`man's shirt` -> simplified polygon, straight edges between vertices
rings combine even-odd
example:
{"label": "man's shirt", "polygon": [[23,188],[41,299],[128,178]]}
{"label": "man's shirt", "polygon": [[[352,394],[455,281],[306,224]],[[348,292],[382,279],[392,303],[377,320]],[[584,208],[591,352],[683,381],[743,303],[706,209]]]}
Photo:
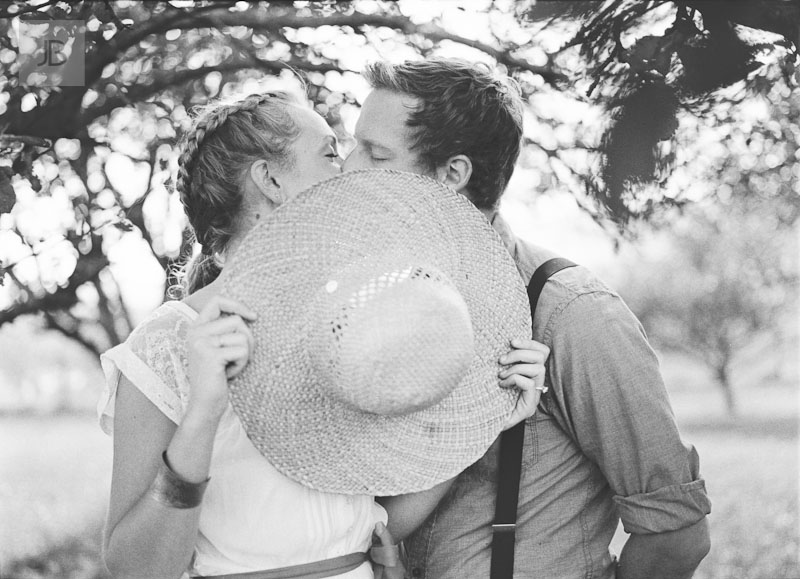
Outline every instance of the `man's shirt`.
{"label": "man's shirt", "polygon": [[[620,518],[627,533],[659,533],[689,527],[711,512],[695,449],[681,440],[656,358],[646,339],[642,326],[619,297],[583,267],[571,267],[552,276],[540,296],[534,320],[534,339],[550,347],[546,384],[550,389],[526,425],[516,539],[514,577],[530,579],[613,579],[615,563],[608,548]],[[439,506],[406,544],[409,557],[407,568],[410,578],[444,579],[489,578],[499,445],[496,441],[484,457],[461,474]],[[518,241],[498,215],[492,222],[515,260],[526,285],[538,265],[555,255]]]}

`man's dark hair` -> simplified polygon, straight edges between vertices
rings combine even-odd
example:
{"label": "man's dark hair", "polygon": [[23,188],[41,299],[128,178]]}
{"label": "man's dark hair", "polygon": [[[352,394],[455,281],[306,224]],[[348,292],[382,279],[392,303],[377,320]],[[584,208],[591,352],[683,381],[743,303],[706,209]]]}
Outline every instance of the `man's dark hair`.
{"label": "man's dark hair", "polygon": [[457,59],[435,58],[422,61],[407,61],[401,64],[377,62],[367,66],[365,77],[373,89],[383,89],[416,97],[421,105],[410,113],[407,124],[413,131],[413,149],[418,151],[420,159],[431,171],[452,156],[462,154],[470,158],[473,168],[472,176],[468,184],[471,200],[479,209],[495,209],[507,185],[519,155],[522,135],[522,102],[515,84],[495,77],[488,66]]}

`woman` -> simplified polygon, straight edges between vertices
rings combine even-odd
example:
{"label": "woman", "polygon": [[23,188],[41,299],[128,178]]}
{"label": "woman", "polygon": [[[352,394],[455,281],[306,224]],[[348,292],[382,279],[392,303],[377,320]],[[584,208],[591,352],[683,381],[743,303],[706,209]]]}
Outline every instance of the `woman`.
{"label": "woman", "polygon": [[[392,544],[390,530],[399,540],[421,523],[448,487],[446,483],[425,492],[387,500],[385,510],[369,496],[345,496],[310,490],[278,473],[250,442],[228,401],[227,380],[237,375],[247,363],[254,339],[246,323],[254,319],[247,307],[220,296],[217,277],[226,254],[232,253],[254,223],[306,188],[339,172],[336,137],[321,117],[283,93],[269,93],[207,108],[187,137],[180,160],[177,188],[204,254],[188,271],[186,299],[162,305],[132,333],[127,342],[102,357],[109,385],[100,406],[103,430],[114,433],[114,459],[109,513],[104,538],[105,562],[115,577],[179,577],[187,570],[191,576],[210,576],[288,568],[284,576],[298,576],[298,566],[323,561],[302,569],[308,577],[371,578],[373,570],[363,557],[375,532],[383,545]],[[519,387],[529,394],[542,378],[546,348],[527,341],[507,356],[509,374],[500,384]]]}

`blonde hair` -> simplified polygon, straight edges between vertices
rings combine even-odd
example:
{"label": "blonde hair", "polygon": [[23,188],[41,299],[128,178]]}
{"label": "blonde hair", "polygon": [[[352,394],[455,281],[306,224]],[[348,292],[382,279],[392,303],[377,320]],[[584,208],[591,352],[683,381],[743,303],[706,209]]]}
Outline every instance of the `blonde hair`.
{"label": "blonde hair", "polygon": [[181,295],[190,294],[210,283],[218,276],[221,270],[213,255],[223,253],[236,230],[243,202],[243,188],[245,175],[251,164],[260,159],[276,162],[282,167],[291,166],[295,160],[289,148],[299,134],[299,129],[289,110],[291,106],[300,104],[299,99],[289,92],[276,91],[263,94],[254,94],[231,101],[212,103],[202,108],[191,130],[186,133],[182,141],[175,189],[179,195],[195,237],[202,247],[202,253],[189,261],[178,275],[181,282],[180,288],[171,288],[171,293]]}

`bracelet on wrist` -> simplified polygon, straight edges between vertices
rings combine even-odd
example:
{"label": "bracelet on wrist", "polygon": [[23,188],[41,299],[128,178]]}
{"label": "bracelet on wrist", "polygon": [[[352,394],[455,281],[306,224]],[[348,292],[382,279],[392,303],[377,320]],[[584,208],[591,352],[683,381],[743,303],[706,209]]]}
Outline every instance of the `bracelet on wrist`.
{"label": "bracelet on wrist", "polygon": [[162,462],[150,487],[148,493],[154,500],[172,508],[185,509],[194,508],[201,504],[204,493],[210,478],[197,484],[185,480],[172,470],[168,460],[166,450],[162,454]]}

